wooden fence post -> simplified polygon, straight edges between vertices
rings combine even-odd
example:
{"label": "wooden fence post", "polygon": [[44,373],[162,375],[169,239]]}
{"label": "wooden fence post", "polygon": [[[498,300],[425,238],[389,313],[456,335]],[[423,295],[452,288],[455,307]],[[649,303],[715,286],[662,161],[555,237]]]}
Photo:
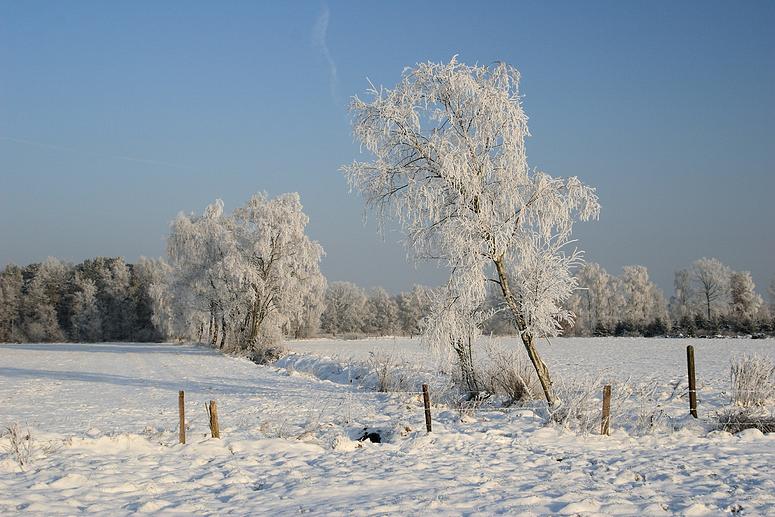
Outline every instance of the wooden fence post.
{"label": "wooden fence post", "polygon": [[209,409],[208,411],[210,419],[210,424],[211,434],[213,438],[220,438],[219,425],[217,407],[216,400],[211,400],[209,405]]}
{"label": "wooden fence post", "polygon": [[422,388],[424,407],[426,425],[426,429],[429,434],[432,430],[431,414],[430,401],[429,390],[427,384],[423,384]]}
{"label": "wooden fence post", "polygon": [[688,375],[689,393],[689,397],[690,413],[694,418],[698,418],[697,407],[696,376],[695,378],[695,366],[694,349],[692,345],[687,345],[687,352]]}
{"label": "wooden fence post", "polygon": [[178,403],[179,407],[179,444],[186,444],[185,416],[185,412],[184,391],[180,390],[179,393]]}
{"label": "wooden fence post", "polygon": [[611,394],[611,385],[604,385],[603,402],[602,410],[601,427],[601,435],[609,435],[610,412]]}

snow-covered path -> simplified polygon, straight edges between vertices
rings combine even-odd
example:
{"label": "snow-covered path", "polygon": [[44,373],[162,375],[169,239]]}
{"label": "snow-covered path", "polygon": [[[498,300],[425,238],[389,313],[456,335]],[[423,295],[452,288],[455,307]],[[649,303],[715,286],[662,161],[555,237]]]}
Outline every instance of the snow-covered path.
{"label": "snow-covered path", "polygon": [[[462,424],[455,411],[437,412],[432,435],[423,432],[422,413],[416,396],[357,392],[353,387],[224,356],[197,346],[121,344],[65,344],[57,345],[0,345],[0,425],[29,424],[34,441],[34,453],[23,473],[7,450],[9,437],[0,438],[0,513],[66,514],[91,513],[118,515],[146,512],[212,514],[389,514],[598,513],[603,514],[718,513],[742,510],[744,514],[766,514],[775,511],[775,436],[748,431],[737,436],[688,430],[666,435],[635,438],[620,432],[606,438],[578,435],[543,427],[528,410]],[[177,390],[186,389],[190,443],[177,445]],[[208,438],[204,401],[218,400],[222,440]],[[375,444],[352,441],[367,426],[385,431],[387,443]]]}

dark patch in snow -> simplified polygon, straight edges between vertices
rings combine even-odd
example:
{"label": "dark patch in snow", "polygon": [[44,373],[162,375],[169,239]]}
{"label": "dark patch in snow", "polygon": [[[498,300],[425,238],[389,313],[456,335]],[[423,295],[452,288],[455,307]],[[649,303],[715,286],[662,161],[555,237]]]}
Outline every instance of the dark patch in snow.
{"label": "dark patch in snow", "polygon": [[373,443],[381,443],[382,441],[381,432],[369,432],[367,428],[363,431],[363,435],[357,440],[362,442],[365,441],[369,441]]}

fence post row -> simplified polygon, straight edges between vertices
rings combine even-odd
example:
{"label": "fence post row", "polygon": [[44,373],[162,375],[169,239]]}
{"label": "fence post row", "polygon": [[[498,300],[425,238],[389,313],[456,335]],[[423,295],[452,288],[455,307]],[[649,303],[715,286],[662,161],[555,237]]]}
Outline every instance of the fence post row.
{"label": "fence post row", "polygon": [[185,412],[184,391],[180,390],[178,399],[179,413],[179,444],[186,444],[185,416]]}
{"label": "fence post row", "polygon": [[426,425],[426,429],[429,434],[432,430],[431,414],[430,403],[430,399],[428,385],[423,383],[422,388],[423,398],[425,417]]}
{"label": "fence post row", "polygon": [[690,413],[694,418],[698,418],[697,407],[697,398],[696,385],[695,370],[694,347],[688,344],[687,349],[688,379],[689,389],[689,399]]}

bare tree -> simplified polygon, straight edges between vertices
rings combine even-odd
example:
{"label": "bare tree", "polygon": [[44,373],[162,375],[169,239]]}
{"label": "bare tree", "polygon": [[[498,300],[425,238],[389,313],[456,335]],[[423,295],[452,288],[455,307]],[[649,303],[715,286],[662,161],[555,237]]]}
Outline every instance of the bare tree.
{"label": "bare tree", "polygon": [[375,159],[342,167],[351,187],[361,192],[368,206],[374,208],[381,217],[394,212],[408,235],[408,243],[418,259],[437,259],[450,268],[450,276],[445,288],[440,290],[424,335],[434,345],[448,347],[469,339],[483,319],[480,310],[486,298],[486,282],[495,282],[540,380],[549,405],[557,402],[549,372],[536,347],[536,337],[558,334],[564,321],[572,321],[574,315],[560,306],[576,285],[568,269],[582,261],[579,250],[566,251],[574,220],[595,218],[600,208],[594,190],[573,177],[562,180],[528,167],[524,140],[529,133],[518,90],[519,72],[503,62],[490,66],[465,66],[454,58],[448,63],[422,63],[405,71],[401,82],[393,89],[371,87],[369,102],[356,97],[351,101],[354,135]]}

